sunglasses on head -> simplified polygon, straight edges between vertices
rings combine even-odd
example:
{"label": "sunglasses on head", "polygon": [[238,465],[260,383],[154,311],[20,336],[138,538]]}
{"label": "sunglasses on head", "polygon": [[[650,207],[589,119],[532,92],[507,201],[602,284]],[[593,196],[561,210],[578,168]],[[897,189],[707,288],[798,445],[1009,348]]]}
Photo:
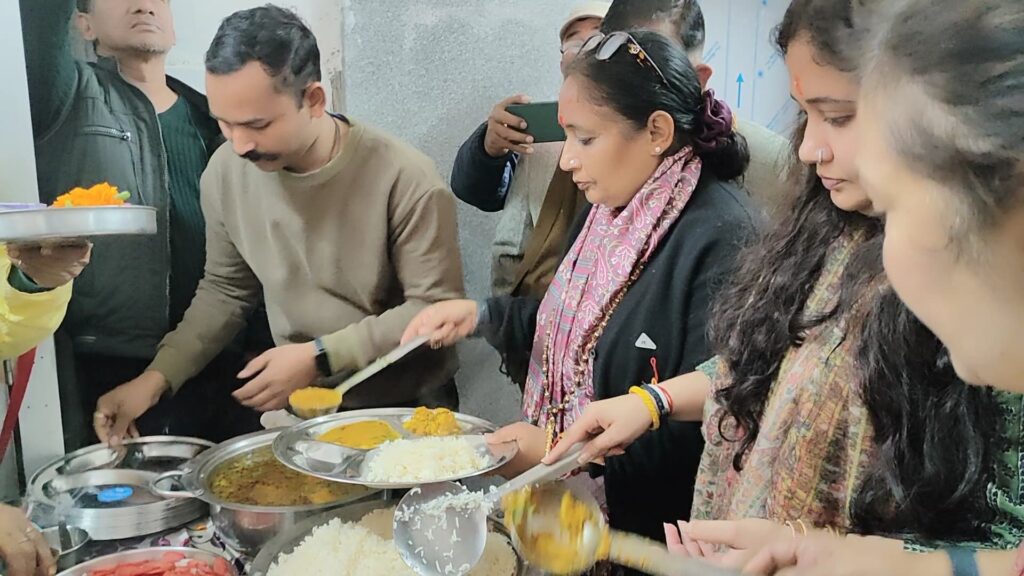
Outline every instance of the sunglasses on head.
{"label": "sunglasses on head", "polygon": [[665,87],[670,87],[667,79],[660,69],[646,51],[630,33],[618,31],[607,35],[598,34],[590,38],[580,47],[579,54],[594,51],[597,61],[607,61],[617,53],[625,45],[627,50],[641,66],[651,69],[656,73]]}

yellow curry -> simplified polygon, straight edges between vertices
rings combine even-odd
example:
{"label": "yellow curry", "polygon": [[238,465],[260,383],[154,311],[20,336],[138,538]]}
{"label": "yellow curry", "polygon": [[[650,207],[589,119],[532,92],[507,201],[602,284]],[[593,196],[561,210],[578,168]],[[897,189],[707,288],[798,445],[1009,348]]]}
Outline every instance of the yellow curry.
{"label": "yellow curry", "polygon": [[401,438],[400,434],[389,424],[381,420],[366,420],[336,427],[320,435],[318,440],[337,444],[351,448],[367,450],[375,448],[383,443]]}
{"label": "yellow curry", "polygon": [[430,409],[421,406],[415,409],[413,415],[402,425],[405,429],[414,434],[421,436],[447,436],[460,434],[461,430],[452,411],[444,408]]}
{"label": "yellow curry", "polygon": [[335,389],[314,387],[307,387],[292,392],[289,396],[289,403],[296,415],[305,419],[313,418],[331,413],[339,407],[342,401],[342,396]]}
{"label": "yellow curry", "polygon": [[[589,567],[587,559],[580,556],[579,552],[583,545],[584,530],[587,525],[600,523],[586,503],[579,500],[568,491],[562,493],[555,532],[533,530],[529,525],[538,513],[538,507],[543,506],[544,494],[527,488],[505,496],[503,500],[506,527],[521,538],[523,552],[529,562],[546,571],[556,574],[566,574],[577,573]],[[607,558],[609,541],[605,534],[599,545],[598,558]]]}

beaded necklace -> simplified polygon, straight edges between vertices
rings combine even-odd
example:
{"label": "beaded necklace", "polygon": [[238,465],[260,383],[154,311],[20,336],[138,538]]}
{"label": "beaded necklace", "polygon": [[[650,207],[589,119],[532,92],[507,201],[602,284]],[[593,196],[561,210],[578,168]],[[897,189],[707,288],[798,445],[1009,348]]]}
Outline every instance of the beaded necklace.
{"label": "beaded necklace", "polygon": [[[610,318],[628,290],[638,278],[642,271],[646,262],[640,260],[627,281],[617,292],[603,312],[601,321],[583,347],[576,356],[572,391],[563,398],[561,404],[553,405],[552,394],[552,383],[549,377],[554,368],[551,364],[551,353],[553,327],[558,320],[557,315],[553,315],[546,330],[546,339],[541,366],[545,387],[543,402],[545,407],[541,413],[547,413],[545,454],[549,453],[556,441],[556,417],[565,412],[571,402],[577,397],[584,385],[584,375],[587,365],[591,360],[597,343],[603,333]],[[649,247],[650,239],[644,246],[642,253],[646,253]]]}

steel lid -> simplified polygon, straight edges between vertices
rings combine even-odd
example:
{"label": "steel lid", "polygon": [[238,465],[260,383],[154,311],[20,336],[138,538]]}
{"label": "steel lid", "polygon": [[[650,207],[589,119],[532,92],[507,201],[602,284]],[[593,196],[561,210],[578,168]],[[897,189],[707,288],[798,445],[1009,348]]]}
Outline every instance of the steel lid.
{"label": "steel lid", "polygon": [[69,524],[85,529],[97,541],[141,536],[176,527],[200,516],[205,512],[205,504],[195,499],[166,499],[154,492],[149,485],[159,474],[180,468],[214,444],[198,438],[154,436],[128,440],[122,447],[112,448],[105,445],[95,445],[81,449],[51,462],[35,473],[30,480],[26,496],[33,507],[47,509],[55,516],[63,516]]}

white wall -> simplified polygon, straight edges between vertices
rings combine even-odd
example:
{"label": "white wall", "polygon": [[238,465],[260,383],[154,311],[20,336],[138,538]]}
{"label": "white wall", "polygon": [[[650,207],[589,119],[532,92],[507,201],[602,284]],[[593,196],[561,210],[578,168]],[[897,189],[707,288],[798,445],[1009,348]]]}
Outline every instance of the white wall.
{"label": "white wall", "polygon": [[[264,0],[175,0],[172,4],[175,20],[178,41],[168,60],[169,73],[186,82],[205,93],[203,64],[206,51],[222,20],[233,12],[266,4]],[[321,66],[324,83],[334,88],[334,96],[337,106],[341,104],[342,22],[342,10],[340,0],[284,0],[275,3],[294,10],[301,15],[316,35],[321,53]]]}
{"label": "white wall", "polygon": [[[0,55],[0,78],[4,78],[6,88],[0,91],[0,123],[5,127],[0,142],[0,202],[37,202],[38,195],[26,73],[18,3],[11,1],[0,2]],[[21,428],[22,452],[25,457],[24,466],[30,473],[45,461],[63,453],[63,441],[61,435],[53,432],[60,429],[60,412],[52,342],[46,342],[40,348],[26,398],[21,411]],[[19,493],[17,467],[13,448],[6,454],[0,454],[0,500]],[[7,409],[7,388],[2,370],[0,373],[0,421]]]}
{"label": "white wall", "polygon": [[0,2],[0,56],[0,78],[4,78],[4,89],[0,91],[0,115],[4,129],[0,144],[0,201],[13,202],[37,202],[38,198],[27,82],[18,3],[9,0]]}

